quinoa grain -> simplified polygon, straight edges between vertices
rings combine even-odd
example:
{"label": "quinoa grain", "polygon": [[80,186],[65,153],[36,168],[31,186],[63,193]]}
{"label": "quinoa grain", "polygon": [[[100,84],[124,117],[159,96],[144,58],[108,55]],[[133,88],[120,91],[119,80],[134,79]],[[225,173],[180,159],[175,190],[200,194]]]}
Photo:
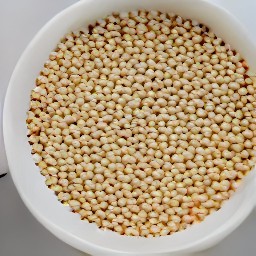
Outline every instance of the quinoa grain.
{"label": "quinoa grain", "polygon": [[132,12],[112,15],[98,22],[87,32],[71,32],[64,37],[49,57],[36,80],[36,86],[31,93],[30,107],[27,117],[28,139],[32,147],[33,159],[46,179],[45,184],[56,193],[59,201],[70,206],[73,211],[80,214],[81,218],[97,224],[100,228],[112,230],[123,235],[148,237],[170,235],[204,219],[207,215],[218,210],[237,188],[241,180],[254,166],[256,145],[255,132],[255,85],[247,75],[242,58],[203,24],[173,15],[143,10],[138,13]]}

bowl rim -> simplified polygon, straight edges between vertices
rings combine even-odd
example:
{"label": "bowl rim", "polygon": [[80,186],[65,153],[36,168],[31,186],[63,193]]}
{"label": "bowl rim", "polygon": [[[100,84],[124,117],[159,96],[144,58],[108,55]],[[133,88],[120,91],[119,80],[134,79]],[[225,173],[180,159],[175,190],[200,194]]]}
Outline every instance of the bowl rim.
{"label": "bowl rim", "polygon": [[[106,253],[121,253],[108,248],[96,246],[86,240],[80,239],[76,236],[72,236],[72,234],[67,233],[67,231],[56,225],[44,216],[41,212],[37,211],[25,194],[13,170],[15,167],[13,163],[12,147],[10,141],[10,136],[13,136],[8,132],[9,116],[9,107],[12,103],[12,95],[15,90],[15,86],[14,80],[19,74],[19,70],[26,58],[31,48],[38,43],[39,40],[52,24],[58,20],[63,16],[65,16],[69,13],[84,5],[88,5],[93,0],[82,0],[68,7],[60,12],[47,22],[37,33],[23,52],[16,65],[12,75],[6,92],[3,111],[3,128],[5,148],[11,176],[18,191],[23,201],[27,207],[33,214],[39,222],[45,226],[52,233],[69,244],[81,250],[85,247],[78,244],[86,245],[88,251]],[[226,230],[226,235],[233,231],[249,214],[252,211],[253,207],[250,202],[244,202],[244,206],[239,213],[234,214],[234,218],[228,220],[225,226],[216,228],[216,232],[205,238],[197,241],[196,243],[186,245],[178,250],[168,250],[168,253],[178,251],[186,251],[195,247],[199,244],[206,242],[210,239],[219,235]],[[204,0],[195,0],[198,2],[203,2],[224,12],[233,20],[235,24],[245,31],[247,31],[237,18],[224,8],[217,4]],[[160,253],[167,253],[165,250]],[[58,230],[58,232],[54,232],[53,230]],[[142,253],[135,255],[144,255]]]}

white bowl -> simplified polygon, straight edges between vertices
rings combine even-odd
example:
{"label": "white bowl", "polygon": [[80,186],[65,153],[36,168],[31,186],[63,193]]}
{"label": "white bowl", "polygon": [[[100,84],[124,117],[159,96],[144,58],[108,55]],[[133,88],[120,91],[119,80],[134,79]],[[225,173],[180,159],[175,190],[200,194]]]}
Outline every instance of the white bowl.
{"label": "white bowl", "polygon": [[138,9],[153,9],[165,12],[173,12],[185,17],[195,19],[206,24],[241,53],[255,71],[255,57],[256,49],[248,33],[232,15],[223,9],[207,1],[195,0],[83,0],[68,8],[59,14],[44,26],[29,45],[18,62],[10,82],[5,101],[3,122],[5,143],[9,167],[15,184],[24,202],[37,219],[50,231],[63,241],[80,250],[95,255],[176,255],[182,253],[189,253],[205,249],[217,243],[235,229],[248,215],[254,207],[256,196],[256,176],[254,170],[244,181],[242,186],[229,201],[225,204],[221,210],[207,217],[205,221],[186,230],[169,236],[154,238],[140,238],[121,236],[113,232],[100,230],[93,224],[89,224],[85,221],[81,221],[78,215],[70,212],[69,208],[59,203],[53,192],[46,187],[44,180],[32,159],[30,146],[27,140],[26,115],[29,105],[31,89],[35,86],[35,79],[52,49],[63,35],[68,32],[86,25],[114,11],[126,11]]}

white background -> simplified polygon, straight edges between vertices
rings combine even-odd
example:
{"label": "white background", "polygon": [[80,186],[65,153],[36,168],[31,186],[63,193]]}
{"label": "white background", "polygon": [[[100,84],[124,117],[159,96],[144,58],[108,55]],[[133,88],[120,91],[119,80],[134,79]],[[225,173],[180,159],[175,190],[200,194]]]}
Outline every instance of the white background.
{"label": "white background", "polygon": [[[5,178],[0,179],[0,256],[85,256],[86,254],[80,252],[63,243],[51,234],[35,220],[25,207],[20,198],[8,174]],[[52,17],[58,12],[77,1],[75,0],[0,0],[0,103],[3,102],[5,91],[12,71],[20,55],[26,46],[38,30]],[[196,255],[197,256],[252,256],[256,255],[256,210],[249,217],[237,230],[215,247]],[[238,17],[252,33],[256,41],[256,1],[252,0],[211,0],[220,3]],[[4,160],[0,157],[0,162]]]}

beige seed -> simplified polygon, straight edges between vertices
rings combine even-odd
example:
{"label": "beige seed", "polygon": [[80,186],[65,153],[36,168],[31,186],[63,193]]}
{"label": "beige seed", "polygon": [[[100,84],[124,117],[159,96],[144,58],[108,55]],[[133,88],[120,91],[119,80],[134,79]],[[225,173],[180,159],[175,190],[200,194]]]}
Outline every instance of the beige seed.
{"label": "beige seed", "polygon": [[252,81],[245,74],[248,67],[242,58],[213,33],[197,22],[184,19],[174,14],[140,10],[121,14],[115,13],[93,25],[90,33],[75,31],[65,36],[54,52],[50,54],[49,58],[36,81],[36,88],[32,89],[30,107],[27,117],[28,135],[34,160],[40,169],[40,173],[46,177],[46,185],[56,193],[60,201],[69,204],[73,211],[80,214],[82,218],[95,223],[104,229],[109,229],[122,234],[133,236],[156,237],[170,234],[185,229],[193,223],[202,221],[207,215],[219,209],[224,201],[232,195],[238,186],[240,181],[255,165],[254,150],[256,146],[254,116],[255,89]]}

